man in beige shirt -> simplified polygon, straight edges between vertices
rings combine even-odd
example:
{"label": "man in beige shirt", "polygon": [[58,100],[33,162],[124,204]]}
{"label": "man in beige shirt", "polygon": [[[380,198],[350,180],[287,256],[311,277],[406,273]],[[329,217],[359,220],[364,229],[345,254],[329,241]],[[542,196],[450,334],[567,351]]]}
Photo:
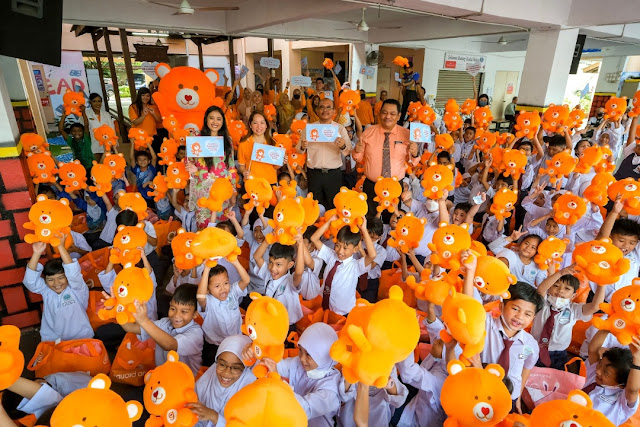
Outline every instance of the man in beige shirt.
{"label": "man in beige shirt", "polygon": [[306,129],[302,134],[297,150],[301,153],[307,152],[307,167],[308,191],[313,193],[315,199],[328,210],[334,208],[333,199],[343,184],[343,156],[348,156],[351,151],[352,147],[347,131],[343,126],[333,121],[335,106],[333,100],[325,98],[320,101],[317,110],[320,124],[329,124],[337,126],[339,135],[333,143],[327,142],[312,142],[306,140]]}

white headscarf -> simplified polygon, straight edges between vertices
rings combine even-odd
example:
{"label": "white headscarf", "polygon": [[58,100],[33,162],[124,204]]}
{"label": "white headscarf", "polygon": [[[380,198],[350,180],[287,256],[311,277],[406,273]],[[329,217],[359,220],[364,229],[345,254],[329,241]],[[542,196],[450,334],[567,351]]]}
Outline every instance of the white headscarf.
{"label": "white headscarf", "polygon": [[241,360],[243,360],[242,356],[242,352],[245,346],[251,343],[251,340],[247,335],[232,335],[224,339],[220,344],[216,353],[216,359],[224,352],[229,352],[235,355]]}
{"label": "white headscarf", "polygon": [[266,235],[267,234],[273,231],[271,227],[269,226],[264,227],[262,220],[260,219],[258,219],[254,222],[252,230],[256,230],[254,229],[259,226],[260,227],[262,228],[262,233]]}
{"label": "white headscarf", "polygon": [[298,345],[303,347],[315,362],[318,366],[317,370],[330,370],[336,363],[330,356],[329,352],[332,344],[338,339],[337,333],[332,327],[325,323],[315,323],[308,327],[299,338]]}

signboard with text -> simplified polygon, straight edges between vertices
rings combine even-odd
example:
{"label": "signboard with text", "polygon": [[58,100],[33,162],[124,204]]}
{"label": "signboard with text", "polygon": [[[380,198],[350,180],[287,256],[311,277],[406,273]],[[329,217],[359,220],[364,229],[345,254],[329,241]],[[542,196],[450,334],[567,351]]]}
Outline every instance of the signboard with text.
{"label": "signboard with text", "polygon": [[449,70],[464,71],[471,72],[472,71],[477,73],[485,71],[486,60],[486,56],[480,55],[472,55],[460,53],[456,53],[446,52],[444,61],[443,68]]}

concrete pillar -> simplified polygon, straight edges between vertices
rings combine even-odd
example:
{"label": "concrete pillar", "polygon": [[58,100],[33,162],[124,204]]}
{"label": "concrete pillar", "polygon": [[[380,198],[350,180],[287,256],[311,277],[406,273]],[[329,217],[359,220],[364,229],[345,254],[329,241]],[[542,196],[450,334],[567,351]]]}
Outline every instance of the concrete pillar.
{"label": "concrete pillar", "polygon": [[445,52],[440,49],[425,48],[423,65],[423,69],[421,75],[422,85],[425,89],[425,98],[429,104],[434,105],[437,92],[438,77],[440,69],[443,67],[444,63]]}
{"label": "concrete pillar", "polygon": [[[301,49],[293,49],[292,42],[289,42],[289,63],[288,67],[289,71],[289,76],[300,76],[302,72],[301,67]],[[286,80],[285,83],[286,85]]]}
{"label": "concrete pillar", "polygon": [[16,142],[19,137],[19,132],[11,102],[10,93],[5,81],[3,70],[4,69],[0,68],[0,148],[3,150],[7,149],[7,153],[13,151],[16,156],[20,153],[16,149]]}
{"label": "concrete pillar", "polygon": [[595,90],[595,93],[601,95],[606,94],[612,96],[618,96],[619,78],[616,78],[615,81],[609,81],[610,77],[606,75],[613,73],[619,76],[621,72],[624,71],[628,58],[627,56],[608,56],[603,58],[600,68],[598,79]]}
{"label": "concrete pillar", "polygon": [[579,29],[571,29],[540,31],[534,30],[530,33],[524,67],[519,92],[519,106],[544,107],[552,103],[557,104],[562,104]]}

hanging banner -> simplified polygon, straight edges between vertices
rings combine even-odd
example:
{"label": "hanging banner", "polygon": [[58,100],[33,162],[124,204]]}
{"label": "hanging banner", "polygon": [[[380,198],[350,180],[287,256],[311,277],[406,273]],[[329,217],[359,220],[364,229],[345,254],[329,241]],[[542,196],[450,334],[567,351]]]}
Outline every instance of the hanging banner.
{"label": "hanging banner", "polygon": [[61,66],[58,67],[42,64],[48,84],[47,88],[50,98],[52,107],[56,118],[59,118],[64,110],[62,97],[66,93],[67,89],[78,92],[82,91],[87,99],[88,97],[88,85],[81,51],[61,51]]}
{"label": "hanging banner", "polygon": [[486,56],[478,55],[473,55],[458,53],[446,52],[444,62],[443,69],[462,71],[469,71],[468,67],[473,65],[473,69],[475,70],[475,64],[479,64],[479,68],[477,72],[485,72]]}

